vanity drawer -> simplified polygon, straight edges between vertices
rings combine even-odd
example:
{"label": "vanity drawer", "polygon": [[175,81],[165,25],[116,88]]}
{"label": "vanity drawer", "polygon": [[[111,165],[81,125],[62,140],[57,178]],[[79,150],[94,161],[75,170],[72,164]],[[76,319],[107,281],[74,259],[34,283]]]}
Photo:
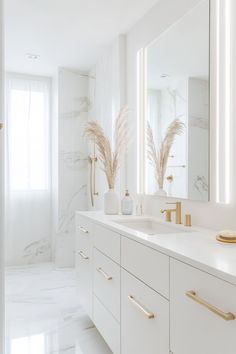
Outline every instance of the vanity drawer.
{"label": "vanity drawer", "polygon": [[122,354],[142,354],[146,353],[151,354],[169,354],[169,301],[160,295],[124,270],[122,270],[121,275],[122,282],[121,289],[121,342]]}
{"label": "vanity drawer", "polygon": [[90,317],[91,319],[92,317],[92,259],[90,255],[91,254],[86,253],[83,251],[77,251],[75,258],[76,265],[75,270],[76,268],[77,279],[78,277],[79,300],[84,309]]}
{"label": "vanity drawer", "polygon": [[120,322],[120,266],[119,266],[109,258],[104,255],[98,250],[94,249],[94,265],[93,269],[94,277],[94,293],[96,296],[113,315]]}
{"label": "vanity drawer", "polygon": [[89,254],[92,246],[92,224],[85,218],[77,214],[76,219],[76,251],[82,251]]}
{"label": "vanity drawer", "polygon": [[169,257],[137,242],[131,240],[125,237],[122,237],[121,244],[121,264],[123,268],[124,268],[137,277],[152,288],[167,298],[169,298]]}
{"label": "vanity drawer", "polygon": [[231,319],[229,313],[236,315],[236,287],[226,282],[176,260],[171,260],[170,298],[171,308],[170,307],[171,315],[170,319],[171,323],[171,350],[176,354],[224,354],[236,354],[236,320]]}
{"label": "vanity drawer", "polygon": [[93,302],[94,312],[93,321],[98,330],[101,334],[105,340],[112,351],[113,354],[120,354],[120,326],[119,324],[111,314],[102,304],[96,297],[97,296],[93,296]]}
{"label": "vanity drawer", "polygon": [[106,228],[99,225],[94,225],[94,230],[93,228],[94,234],[94,243],[95,247],[112,259],[116,262],[120,264],[120,235]]}
{"label": "vanity drawer", "polygon": [[86,218],[80,215],[76,215],[76,227],[77,231],[81,232],[83,234],[89,234],[91,232],[92,226],[91,222]]}

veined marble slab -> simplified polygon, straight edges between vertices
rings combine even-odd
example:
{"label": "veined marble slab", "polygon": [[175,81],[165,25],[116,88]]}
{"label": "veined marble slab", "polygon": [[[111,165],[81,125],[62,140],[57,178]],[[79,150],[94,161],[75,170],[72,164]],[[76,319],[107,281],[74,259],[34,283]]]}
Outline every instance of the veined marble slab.
{"label": "veined marble slab", "polygon": [[93,324],[80,305],[79,300],[78,281],[74,269],[58,269],[51,263],[34,265],[19,267],[11,267],[6,269],[6,330],[7,354],[112,354],[111,352]]}

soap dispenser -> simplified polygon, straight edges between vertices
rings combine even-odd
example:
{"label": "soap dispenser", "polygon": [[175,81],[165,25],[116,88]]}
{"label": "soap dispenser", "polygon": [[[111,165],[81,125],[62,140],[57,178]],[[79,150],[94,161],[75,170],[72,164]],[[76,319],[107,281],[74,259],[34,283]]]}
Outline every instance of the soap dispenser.
{"label": "soap dispenser", "polygon": [[131,198],[129,193],[127,189],[125,192],[125,195],[121,202],[121,211],[123,215],[132,215],[133,213],[133,202],[132,198]]}

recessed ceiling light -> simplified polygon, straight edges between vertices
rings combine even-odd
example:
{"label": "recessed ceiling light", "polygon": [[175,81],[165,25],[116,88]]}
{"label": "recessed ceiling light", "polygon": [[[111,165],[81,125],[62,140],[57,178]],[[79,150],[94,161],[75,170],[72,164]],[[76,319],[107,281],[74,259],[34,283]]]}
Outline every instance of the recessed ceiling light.
{"label": "recessed ceiling light", "polygon": [[160,78],[166,78],[170,76],[170,75],[164,73],[160,75]]}
{"label": "recessed ceiling light", "polygon": [[40,55],[35,54],[31,53],[27,53],[26,55],[27,59],[32,60],[36,60],[40,58]]}

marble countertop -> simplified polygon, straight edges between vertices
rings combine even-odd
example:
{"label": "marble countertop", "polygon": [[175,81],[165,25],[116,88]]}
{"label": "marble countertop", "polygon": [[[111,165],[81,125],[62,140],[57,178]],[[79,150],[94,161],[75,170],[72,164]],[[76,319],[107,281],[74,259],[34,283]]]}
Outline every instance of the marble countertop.
{"label": "marble countertop", "polygon": [[76,213],[90,219],[95,223],[106,226],[108,228],[124,236],[134,240],[176,259],[209,273],[224,280],[236,285],[236,244],[223,244],[216,240],[217,231],[195,227],[188,228],[182,225],[176,225],[172,222],[171,224],[148,215],[139,217],[137,218],[150,218],[162,224],[176,228],[176,233],[169,233],[154,235],[150,235],[131,229],[124,225],[118,224],[115,222],[127,218],[127,220],[133,219],[134,221],[138,216],[110,215],[106,215],[102,212],[87,211],[89,212],[78,212]]}

